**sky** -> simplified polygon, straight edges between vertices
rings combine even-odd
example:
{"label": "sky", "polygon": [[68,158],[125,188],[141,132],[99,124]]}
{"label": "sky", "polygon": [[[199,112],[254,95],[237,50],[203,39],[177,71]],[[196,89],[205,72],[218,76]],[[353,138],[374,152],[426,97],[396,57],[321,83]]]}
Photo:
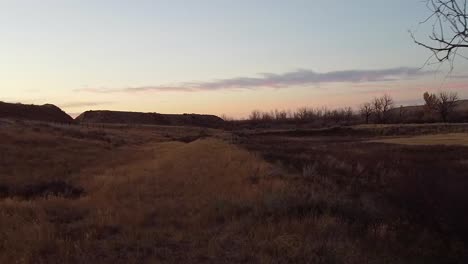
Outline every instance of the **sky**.
{"label": "sky", "polygon": [[409,30],[422,40],[427,38],[427,28],[418,24],[430,14],[422,0],[326,0],[235,0],[166,0],[0,0],[0,101],[34,104],[54,103],[73,116],[87,110],[116,110],[170,113],[201,113],[245,117],[253,110],[294,109],[301,107],[330,107],[355,106],[385,93],[391,95],[399,105],[421,103],[423,91],[457,91],[462,98],[468,98],[468,62],[464,59],[457,60],[454,70],[449,72],[447,65],[422,67],[431,53],[413,43]]}

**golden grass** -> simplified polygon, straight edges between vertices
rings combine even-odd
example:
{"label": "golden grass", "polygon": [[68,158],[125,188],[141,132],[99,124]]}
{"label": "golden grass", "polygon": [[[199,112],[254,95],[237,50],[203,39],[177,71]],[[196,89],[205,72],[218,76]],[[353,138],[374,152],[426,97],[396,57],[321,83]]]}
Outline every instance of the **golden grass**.
{"label": "golden grass", "polygon": [[[375,210],[371,202],[351,204],[348,196],[343,196],[333,178],[320,174],[316,166],[311,166],[301,174],[294,174],[267,162],[257,155],[225,141],[231,138],[221,131],[174,127],[71,127],[30,125],[9,127],[0,131],[0,263],[266,263],[395,263],[395,258],[389,256],[395,248],[387,250],[386,243],[394,238],[396,232],[385,223],[376,222],[371,229],[361,228],[360,222],[350,223],[349,219],[358,219],[368,203],[371,213]],[[28,197],[23,194],[40,183],[62,181],[84,191],[79,197],[69,197],[62,193]],[[326,167],[350,172],[362,171],[337,158],[323,157]],[[211,137],[184,143],[188,139],[207,134]],[[7,186],[8,194],[2,198],[2,190]]]}
{"label": "golden grass", "polygon": [[[64,137],[68,132],[62,131],[62,139],[56,135],[25,130],[21,133],[6,133],[3,138],[3,153],[8,153],[11,159],[5,160],[0,172],[1,183],[11,188],[21,189],[24,185],[59,179],[84,189],[86,194],[76,200],[60,196],[38,197],[31,200],[14,195],[0,200],[0,263],[120,263],[189,262],[198,258],[208,258],[223,252],[218,240],[219,225],[238,217],[247,208],[258,202],[264,194],[282,188],[284,184],[278,180],[264,180],[272,167],[255,155],[217,139],[198,140],[188,144],[174,141],[164,141],[156,137],[149,143],[112,147],[112,143],[100,143],[89,140]],[[15,142],[31,148],[18,148],[8,147]],[[231,228],[245,228],[245,224],[235,227],[238,223]],[[60,144],[51,144],[55,140],[61,140]]]}
{"label": "golden grass", "polygon": [[363,129],[372,129],[385,128],[404,127],[431,127],[435,126],[446,127],[452,127],[465,126],[468,124],[466,123],[410,123],[408,124],[364,124],[354,125],[351,127],[358,129],[362,128]]}
{"label": "golden grass", "polygon": [[374,140],[368,142],[385,143],[395,144],[414,145],[455,145],[468,146],[468,133],[451,133],[447,134],[424,135],[408,137],[385,138]]}

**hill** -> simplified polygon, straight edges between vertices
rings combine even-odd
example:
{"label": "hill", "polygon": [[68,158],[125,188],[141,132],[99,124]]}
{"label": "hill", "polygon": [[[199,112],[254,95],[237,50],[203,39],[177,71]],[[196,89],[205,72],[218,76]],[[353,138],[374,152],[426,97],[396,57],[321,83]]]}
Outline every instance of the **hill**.
{"label": "hill", "polygon": [[0,118],[15,119],[50,122],[63,123],[72,123],[74,122],[73,118],[72,118],[58,107],[54,105],[50,104],[40,105],[29,105],[17,103],[10,103],[0,102]]}
{"label": "hill", "polygon": [[[397,119],[400,115],[404,122],[412,122],[417,123],[431,121],[440,121],[437,116],[427,116],[425,112],[424,105],[415,105],[409,106],[397,107],[391,110],[391,115]],[[468,121],[468,100],[459,100],[454,108],[454,112],[449,116],[449,120],[455,122],[464,122]]]}
{"label": "hill", "polygon": [[77,117],[75,120],[81,123],[93,123],[134,124],[157,125],[193,126],[208,127],[218,127],[223,124],[224,120],[214,115],[184,114],[168,114],[150,113],[132,112],[110,111],[87,111]]}

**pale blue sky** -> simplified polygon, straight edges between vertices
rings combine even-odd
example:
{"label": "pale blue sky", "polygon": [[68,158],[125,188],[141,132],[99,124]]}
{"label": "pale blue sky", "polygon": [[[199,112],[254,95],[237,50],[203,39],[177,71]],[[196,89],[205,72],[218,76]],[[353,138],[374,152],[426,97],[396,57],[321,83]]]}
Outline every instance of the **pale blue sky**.
{"label": "pale blue sky", "polygon": [[[279,88],[243,87],[223,87],[227,82],[236,85],[239,77],[259,77],[258,73],[271,73],[280,75],[302,69],[320,73],[350,70],[375,70],[422,66],[429,53],[412,43],[408,30],[417,29],[419,21],[429,14],[421,0],[362,0],[292,1],[217,0],[184,1],[54,0],[0,0],[0,100],[34,103],[54,103],[73,113],[91,109],[110,109],[163,112],[203,112],[241,116],[255,108],[292,108],[305,105],[316,106],[323,105],[336,106],[341,104],[356,105],[370,96],[356,96],[378,90],[393,93],[392,87],[399,91],[393,95],[402,101],[417,99],[417,92],[402,93],[408,88],[429,84],[428,89],[445,88],[444,75],[419,76],[393,82],[393,86],[382,80],[372,83],[345,81],[325,83],[314,81],[299,85],[287,83]],[[213,91],[206,89],[199,91],[181,91],[195,81],[197,87],[216,87]],[[456,69],[462,74],[467,67],[463,64]],[[156,86],[160,89],[141,89]],[[464,95],[466,88],[458,88]],[[460,86],[460,79],[454,85]]]}

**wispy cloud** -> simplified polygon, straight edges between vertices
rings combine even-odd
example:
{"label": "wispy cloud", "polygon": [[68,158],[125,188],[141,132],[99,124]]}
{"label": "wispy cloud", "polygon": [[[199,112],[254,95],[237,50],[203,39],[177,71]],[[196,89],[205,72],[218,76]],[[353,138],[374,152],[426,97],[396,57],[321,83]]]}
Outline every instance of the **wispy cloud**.
{"label": "wispy cloud", "polygon": [[206,91],[234,89],[281,88],[310,85],[315,85],[323,83],[357,83],[380,82],[388,82],[400,80],[414,79],[435,72],[429,71],[422,71],[418,68],[401,67],[395,68],[376,70],[355,70],[337,71],[322,73],[303,69],[280,74],[270,73],[262,73],[255,77],[240,77],[201,82],[180,83],[175,85],[134,87],[120,88],[86,88],[74,90],[80,92],[107,93],[129,93],[152,92],[187,92]]}

